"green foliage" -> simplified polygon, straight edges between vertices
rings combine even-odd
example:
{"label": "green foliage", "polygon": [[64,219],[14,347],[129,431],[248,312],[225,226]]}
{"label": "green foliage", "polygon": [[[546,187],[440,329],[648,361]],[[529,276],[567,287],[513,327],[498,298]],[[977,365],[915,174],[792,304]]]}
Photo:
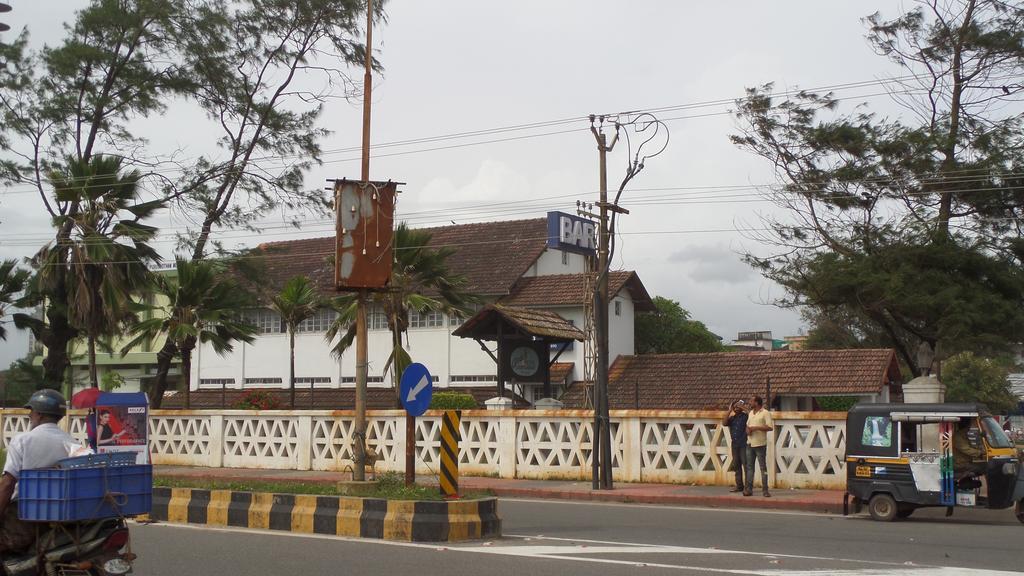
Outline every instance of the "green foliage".
{"label": "green foliage", "polygon": [[255,389],[246,391],[239,400],[232,405],[232,409],[249,410],[275,410],[281,408],[281,402],[273,395],[267,391]]}
{"label": "green foliage", "polygon": [[916,365],[919,346],[925,342],[941,359],[965,350],[985,355],[1004,353],[1024,339],[1024,241],[1016,224],[1024,214],[1024,181],[1019,177],[1024,163],[1024,115],[1010,103],[1020,98],[1024,85],[1007,85],[1002,79],[1024,75],[1024,7],[991,0],[955,0],[947,3],[918,2],[916,7],[890,21],[877,14],[865,18],[871,47],[903,68],[908,80],[898,93],[901,104],[910,109],[905,119],[874,116],[863,105],[846,113],[835,95],[801,92],[783,99],[774,98],[771,84],[748,90],[747,98],[737,102],[741,133],[732,137],[734,144],[767,160],[780,176],[780,185],[766,192],[787,214],[765,222],[770,232],[758,239],[770,241],[777,249],[773,255],[747,254],[747,262],[788,290],[778,305],[809,309],[819,321],[811,332],[809,347],[892,346],[913,375],[929,367]]}
{"label": "green foliage", "polygon": [[816,397],[815,400],[821,410],[825,411],[846,412],[858,403],[859,399],[855,397],[828,396],[826,397]]}
{"label": "green foliage", "polygon": [[33,364],[33,358],[29,356],[12,363],[4,374],[4,379],[6,390],[2,393],[6,399],[6,406],[19,407],[23,406],[34,391],[40,388],[43,381],[43,369]]}
{"label": "green foliage", "polygon": [[478,404],[472,395],[463,393],[453,392],[435,392],[432,396],[429,409],[434,410],[469,410],[478,408]]}
{"label": "green foliage", "polygon": [[639,354],[655,354],[689,352],[716,352],[725,351],[720,339],[708,330],[702,322],[691,319],[690,313],[681,307],[679,303],[673,300],[657,296],[653,299],[658,312],[637,314],[635,321],[635,333],[636,349]]}
{"label": "green foliage", "polygon": [[101,378],[100,386],[103,391],[110,392],[117,390],[123,387],[125,383],[124,377],[119,373],[115,371],[106,371]]}
{"label": "green foliage", "polygon": [[17,268],[15,260],[4,260],[0,262],[0,340],[6,340],[6,322],[5,317],[7,313],[7,309],[15,303],[15,299],[25,288],[28,278],[28,272]]}
{"label": "green foliage", "polygon": [[946,386],[946,402],[978,402],[986,404],[993,413],[1005,414],[1016,409],[1019,401],[1012,393],[1007,377],[1013,365],[1005,361],[976,356],[968,351],[948,359],[942,366],[942,381]]}

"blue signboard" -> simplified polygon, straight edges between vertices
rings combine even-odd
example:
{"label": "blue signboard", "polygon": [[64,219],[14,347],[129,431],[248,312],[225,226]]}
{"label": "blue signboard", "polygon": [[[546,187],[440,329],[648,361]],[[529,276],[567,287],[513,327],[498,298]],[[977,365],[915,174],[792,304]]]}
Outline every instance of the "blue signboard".
{"label": "blue signboard", "polygon": [[399,393],[402,405],[411,416],[421,416],[428,408],[432,398],[432,390],[433,380],[428,370],[423,364],[413,363],[406,368],[401,376]]}
{"label": "blue signboard", "polygon": [[560,212],[548,212],[548,230],[547,247],[585,254],[595,254],[597,246],[597,227],[595,223],[587,219]]}

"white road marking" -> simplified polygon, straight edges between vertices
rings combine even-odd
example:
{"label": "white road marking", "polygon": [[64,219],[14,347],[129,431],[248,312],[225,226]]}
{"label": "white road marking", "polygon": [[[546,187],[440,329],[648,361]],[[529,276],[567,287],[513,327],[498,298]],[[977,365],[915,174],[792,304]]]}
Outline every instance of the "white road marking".
{"label": "white road marking", "polygon": [[[539,536],[505,535],[505,538],[527,539],[542,541],[598,544],[598,546],[586,546],[570,544],[564,546],[530,545],[494,546],[492,542],[453,545],[404,542],[245,528],[155,523],[137,526],[141,528],[154,528],[188,529],[315,539],[444,551],[511,556],[526,558],[547,559],[640,567],[651,567],[686,571],[749,576],[1021,576],[1021,572],[906,564],[867,560],[767,553],[746,551],[668,546],[648,544]],[[844,562],[873,565],[865,568],[844,570],[828,569],[790,570],[768,569],[736,569],[587,557],[583,554],[640,554],[647,553],[706,554],[735,555]]]}

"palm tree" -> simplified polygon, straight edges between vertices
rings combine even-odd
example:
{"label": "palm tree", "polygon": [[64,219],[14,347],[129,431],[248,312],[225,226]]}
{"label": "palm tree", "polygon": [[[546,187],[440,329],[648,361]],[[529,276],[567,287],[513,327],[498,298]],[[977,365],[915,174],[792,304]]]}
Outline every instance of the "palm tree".
{"label": "palm tree", "polygon": [[98,387],[96,360],[97,340],[103,336],[115,334],[132,322],[140,308],[133,298],[150,285],[152,277],[147,265],[161,261],[159,255],[148,243],[157,234],[157,228],[140,223],[165,205],[162,201],[137,202],[139,174],[136,170],[121,175],[122,158],[97,155],[87,162],[68,159],[64,168],[49,175],[57,200],[68,203],[73,209],[54,218],[54,227],[68,227],[70,232],[66,241],[44,247],[35,258],[41,278],[53,274],[55,265],[66,269],[68,300],[68,316],[72,325],[87,336],[90,382],[92,387]]}
{"label": "palm tree", "polygon": [[8,308],[14,305],[18,296],[25,288],[28,278],[28,272],[24,270],[17,268],[15,260],[5,260],[0,262],[0,340],[6,340],[6,328],[3,319],[7,312]]}
{"label": "palm tree", "polygon": [[290,408],[295,410],[295,334],[300,324],[305,320],[315,315],[317,311],[327,306],[327,302],[319,293],[316,288],[308,278],[300,275],[294,277],[287,281],[280,292],[272,297],[271,308],[279,314],[288,331],[290,355],[289,374],[290,398]]}
{"label": "palm tree", "polygon": [[185,392],[185,407],[190,408],[191,355],[197,343],[209,343],[218,354],[224,354],[233,350],[233,342],[253,342],[257,328],[243,318],[243,312],[252,305],[251,295],[242,289],[232,276],[225,273],[225,265],[215,261],[190,261],[178,258],[176,262],[176,275],[172,277],[158,275],[155,280],[155,294],[163,297],[163,304],[153,307],[151,317],[136,323],[130,331],[135,337],[123,347],[122,354],[147,341],[163,337],[170,346],[164,346],[156,357],[158,367],[156,384],[151,392],[151,406],[159,409],[167,386],[167,376],[174,357],[180,355],[182,362],[181,369]]}
{"label": "palm tree", "polygon": [[[467,312],[469,306],[479,301],[477,297],[465,291],[465,277],[449,272],[446,260],[456,252],[451,247],[430,248],[431,233],[427,231],[411,229],[403,222],[394,230],[394,259],[391,282],[387,291],[373,294],[371,302],[384,311],[392,338],[392,350],[384,367],[385,373],[390,369],[397,397],[397,383],[403,370],[413,361],[401,342],[409,326],[409,312],[414,310],[419,312],[438,311],[446,314]],[[324,337],[329,341],[339,340],[332,350],[339,356],[354,342],[357,298],[354,294],[334,298],[331,305],[339,313]]]}

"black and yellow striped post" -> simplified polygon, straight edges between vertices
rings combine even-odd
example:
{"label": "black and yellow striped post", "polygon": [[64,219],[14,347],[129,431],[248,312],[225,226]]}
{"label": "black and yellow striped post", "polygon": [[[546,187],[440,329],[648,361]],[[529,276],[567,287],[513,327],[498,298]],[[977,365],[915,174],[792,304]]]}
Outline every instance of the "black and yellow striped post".
{"label": "black and yellow striped post", "polygon": [[441,459],[440,487],[441,493],[450,498],[458,497],[458,487],[459,473],[458,469],[459,451],[459,443],[461,439],[460,425],[461,411],[453,410],[444,411],[442,419],[440,461]]}

